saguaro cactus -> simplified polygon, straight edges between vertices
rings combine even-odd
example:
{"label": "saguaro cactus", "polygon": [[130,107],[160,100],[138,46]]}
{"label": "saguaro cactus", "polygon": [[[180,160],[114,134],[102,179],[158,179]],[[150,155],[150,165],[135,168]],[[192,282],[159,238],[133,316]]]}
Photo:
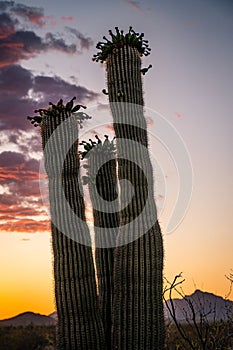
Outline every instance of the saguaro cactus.
{"label": "saguaro cactus", "polygon": [[[50,103],[50,108],[36,111],[40,115],[28,118],[36,126],[40,124],[46,171],[48,175],[49,185],[51,219],[52,241],[54,260],[55,297],[58,316],[57,335],[57,350],[105,350],[103,326],[98,306],[97,292],[89,228],[85,222],[85,211],[83,198],[80,190],[79,171],[79,158],[77,153],[78,137],[78,124],[89,117],[84,113],[80,112],[78,121],[71,113],[78,111],[81,105],[73,106],[73,99],[64,106],[61,99],[56,106]],[[80,219],[80,225],[76,222],[75,217]],[[86,243],[81,245],[80,241]]]}
{"label": "saguaro cactus", "polygon": [[112,350],[111,339],[112,317],[113,280],[114,256],[114,247],[116,243],[116,238],[119,226],[119,206],[117,188],[116,156],[114,140],[109,140],[106,134],[104,143],[96,134],[96,141],[84,142],[80,144],[84,146],[84,151],[80,152],[81,158],[88,161],[84,166],[87,170],[86,176],[83,177],[84,183],[88,183],[90,196],[93,208],[94,225],[95,235],[95,260],[96,264],[100,310],[103,322],[105,332],[106,350]]}
{"label": "saguaro cactus", "polygon": [[[116,34],[109,30],[110,40],[104,37],[104,41],[97,44],[99,51],[93,58],[94,61],[106,62],[108,91],[109,100],[114,122],[114,128],[117,140],[118,166],[118,179],[128,179],[134,187],[134,196],[131,201],[120,213],[120,227],[117,239],[118,246],[115,250],[114,263],[114,293],[113,306],[112,349],[125,350],[131,349],[138,350],[160,350],[164,348],[164,323],[162,291],[163,251],[162,235],[157,218],[157,214],[153,191],[153,173],[148,151],[148,144],[146,126],[146,122],[143,111],[142,74],[147,73],[141,70],[141,55],[149,55],[150,51],[147,41],[143,39],[145,34],[135,33],[130,26],[129,32],[125,34],[116,27]],[[121,188],[121,207],[124,207],[126,194],[124,188]],[[133,238],[130,243],[124,244],[126,236]],[[129,143],[121,142],[128,139]],[[127,224],[131,223],[130,230]]]}

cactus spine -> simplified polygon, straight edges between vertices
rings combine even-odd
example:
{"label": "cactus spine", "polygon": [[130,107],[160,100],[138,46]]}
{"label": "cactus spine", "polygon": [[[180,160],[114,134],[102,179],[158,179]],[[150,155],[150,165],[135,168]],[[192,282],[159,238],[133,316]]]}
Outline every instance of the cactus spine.
{"label": "cactus spine", "polygon": [[[111,341],[112,315],[113,282],[114,250],[119,224],[119,208],[117,188],[116,160],[114,140],[109,141],[107,134],[104,143],[96,136],[98,142],[97,144],[90,139],[91,143],[81,143],[88,152],[80,152],[81,157],[87,159],[87,163],[84,168],[88,169],[87,176],[84,177],[84,181],[88,183],[90,196],[93,208],[94,225],[95,235],[95,258],[97,274],[99,298],[100,310],[105,333],[106,350],[112,350]],[[104,228],[104,233],[100,230]],[[100,202],[102,198],[104,201]]]}
{"label": "cactus spine", "polygon": [[[94,56],[93,60],[102,62],[106,61],[109,100],[114,122],[114,128],[117,141],[118,163],[118,179],[128,179],[133,185],[135,193],[131,203],[120,212],[120,229],[117,237],[118,245],[115,250],[114,263],[114,285],[112,343],[112,349],[125,350],[131,349],[138,350],[162,350],[164,346],[164,322],[162,293],[163,245],[161,232],[157,217],[157,213],[153,193],[153,173],[148,151],[148,144],[145,118],[143,112],[143,99],[141,73],[141,55],[148,55],[150,50],[147,43],[143,38],[143,34],[139,35],[130,29],[126,36],[116,28],[116,35],[109,31],[113,42],[100,43],[96,46],[101,50]],[[133,222],[135,234],[142,228],[146,226],[145,216],[141,218],[141,213],[147,200],[149,202],[146,213],[146,218],[155,222],[149,230],[129,244],[121,245],[123,241],[123,236],[133,234],[123,227],[129,222]],[[143,146],[138,148],[122,146],[120,139],[129,139]],[[147,177],[136,163],[142,164],[144,169],[148,169]],[[121,203],[124,208],[124,196],[121,195]],[[124,194],[123,188],[120,194]]]}
{"label": "cactus spine", "polygon": [[[78,134],[77,119],[71,115],[72,103],[66,107],[61,104],[57,107],[53,107],[46,110],[39,110],[40,116],[27,118],[41,125],[42,144],[44,152],[45,166],[49,181],[49,185],[51,220],[52,242],[54,258],[55,297],[58,316],[57,333],[57,350],[105,350],[103,326],[98,306],[95,275],[89,230],[85,221],[85,213],[83,197],[80,191],[79,176],[79,158],[77,154]],[[62,190],[69,205],[75,214],[81,219],[83,224],[77,227],[72,217],[65,208],[61,195]],[[70,235],[69,237],[56,227],[56,223],[60,223]],[[65,147],[72,139],[76,140],[67,153]],[[89,246],[78,243],[81,236]],[[87,115],[81,113],[81,119],[87,119]],[[60,131],[59,127],[66,121],[66,125]],[[49,143],[49,139],[54,136],[53,141]],[[62,157],[66,154],[64,163]]]}

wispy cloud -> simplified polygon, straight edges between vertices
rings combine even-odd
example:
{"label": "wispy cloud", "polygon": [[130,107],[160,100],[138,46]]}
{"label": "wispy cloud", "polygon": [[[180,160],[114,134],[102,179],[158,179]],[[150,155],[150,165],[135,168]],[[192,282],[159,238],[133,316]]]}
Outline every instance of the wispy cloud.
{"label": "wispy cloud", "polygon": [[129,0],[125,0],[125,1],[128,5],[129,6],[133,9],[141,12],[148,11],[151,9],[149,8],[145,8],[144,5],[143,7],[139,1]]}
{"label": "wispy cloud", "polygon": [[8,222],[4,223],[0,223],[0,232],[16,232],[21,233],[19,232],[26,233],[49,232],[48,231],[50,230],[50,226],[49,221],[45,220],[40,221],[36,221],[31,219],[27,219],[23,220],[12,220]]}
{"label": "wispy cloud", "polygon": [[150,126],[154,125],[154,122],[152,118],[148,117],[146,117],[146,121],[148,126]]}
{"label": "wispy cloud", "polygon": [[44,13],[43,8],[33,7],[27,5],[16,3],[13,1],[0,1],[0,11],[9,13],[10,15],[19,19],[20,20],[27,21],[40,27],[41,27],[45,24],[44,19]]}
{"label": "wispy cloud", "polygon": [[112,132],[114,132],[114,128],[113,125],[106,125],[105,128]]}
{"label": "wispy cloud", "polygon": [[175,115],[176,118],[178,119],[182,119],[183,118],[182,114],[176,112]]}
{"label": "wispy cloud", "polygon": [[13,2],[9,2],[14,4],[11,6],[9,6],[10,11],[16,15],[16,16],[20,17],[24,20],[28,20],[31,23],[36,25],[40,27],[43,27],[45,24],[44,17],[44,13],[43,8],[33,7],[29,7],[31,6],[21,4],[17,4]]}
{"label": "wispy cloud", "polygon": [[74,44],[68,45],[66,44],[64,39],[62,38],[57,37],[53,34],[51,33],[47,33],[45,38],[44,47],[45,51],[48,50],[55,50],[68,53],[69,55],[70,53],[72,54],[76,52],[77,52],[77,46]]}
{"label": "wispy cloud", "polygon": [[61,20],[65,22],[73,22],[75,19],[75,17],[71,16],[61,16]]}
{"label": "wispy cloud", "polygon": [[138,1],[130,0],[125,0],[125,1],[129,6],[135,10],[139,11],[143,11],[142,7]]}
{"label": "wispy cloud", "polygon": [[76,37],[80,42],[81,49],[89,49],[92,45],[93,47],[93,41],[90,37],[86,37],[79,31],[77,29],[66,26],[66,30]]}

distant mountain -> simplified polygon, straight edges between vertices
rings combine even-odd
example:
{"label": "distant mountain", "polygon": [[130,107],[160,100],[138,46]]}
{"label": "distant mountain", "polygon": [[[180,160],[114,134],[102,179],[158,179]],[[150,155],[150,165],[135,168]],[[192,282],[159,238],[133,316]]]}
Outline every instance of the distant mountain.
{"label": "distant mountain", "polygon": [[31,324],[36,326],[41,325],[47,326],[54,325],[56,324],[56,320],[54,318],[47,316],[30,312],[25,312],[14,317],[0,321],[0,327],[7,326],[26,326]]}
{"label": "distant mountain", "polygon": [[[191,321],[192,315],[189,305],[190,302],[195,311],[197,321],[199,321],[202,315],[204,315],[208,321],[213,321],[226,320],[230,314],[233,318],[233,301],[223,299],[223,298],[214,294],[197,290],[194,293],[182,299],[173,299],[174,304],[176,313],[176,319],[180,322],[187,322],[187,319]],[[46,326],[55,325],[57,321],[57,313],[56,311],[47,316],[30,312],[26,312],[5,320],[0,320],[0,326],[26,326],[31,324],[34,325],[44,325]],[[164,305],[165,317],[167,320],[171,319],[168,308],[171,307],[171,303],[172,302],[168,301],[168,307]]]}
{"label": "distant mountain", "polygon": [[[193,294],[182,299],[173,299],[174,304],[176,312],[176,317],[178,321],[182,322],[186,322],[186,318],[191,318],[191,310],[188,305],[188,301],[192,303],[195,311],[197,320],[200,320],[200,315],[206,315],[206,319],[210,321],[218,321],[222,319],[226,320],[230,314],[233,318],[233,301],[223,299],[223,298],[212,293],[204,292],[200,290],[196,290]],[[167,306],[164,304],[165,319],[171,319]],[[56,311],[49,315],[57,321],[57,313]],[[169,300],[168,302],[168,306],[172,306]]]}
{"label": "distant mountain", "polygon": [[[187,319],[190,320],[192,319],[192,305],[194,309],[197,321],[200,321],[201,318],[205,317],[206,320],[211,321],[215,321],[226,320],[229,316],[233,317],[233,301],[223,299],[223,298],[214,294],[200,291],[201,290],[196,290],[192,295],[186,296],[182,299],[173,299],[173,303],[175,308],[176,315],[176,319],[181,322],[187,322]],[[168,308],[169,307],[171,307],[171,303],[172,302],[168,301],[168,307],[165,304],[165,318],[171,319],[171,317]]]}
{"label": "distant mountain", "polygon": [[55,310],[54,312],[48,315],[50,317],[57,321],[57,313]]}

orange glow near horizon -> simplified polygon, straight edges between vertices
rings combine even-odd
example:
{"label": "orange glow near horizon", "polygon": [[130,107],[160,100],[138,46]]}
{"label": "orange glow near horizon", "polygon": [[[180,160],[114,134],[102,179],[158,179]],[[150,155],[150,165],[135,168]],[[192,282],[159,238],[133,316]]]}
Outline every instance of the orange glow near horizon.
{"label": "orange glow near horizon", "polygon": [[0,235],[1,246],[0,263],[1,286],[0,291],[0,319],[12,317],[23,312],[30,311],[47,315],[53,312],[55,307],[53,288],[52,255],[52,250],[50,240],[50,235],[45,233],[36,234],[8,233]]}
{"label": "orange glow near horizon", "polygon": [[[48,315],[55,310],[54,286],[53,277],[51,240],[49,233],[26,234],[18,233],[2,233],[0,236],[0,272],[1,278],[0,301],[0,319],[10,318],[20,313],[30,311],[41,314]],[[181,233],[165,237],[165,269],[164,274],[170,282],[176,274],[183,272],[183,277],[186,281],[181,285],[186,294],[192,294],[196,288],[225,297],[229,291],[229,282],[224,275],[229,273],[227,261],[220,263],[213,258],[212,264],[203,265],[203,258],[201,250],[199,252],[199,259],[194,265],[189,250],[184,249],[184,237]],[[232,293],[229,298],[233,300]],[[174,298],[178,296],[174,292]],[[183,245],[179,244],[183,240]],[[214,243],[215,249],[218,249]],[[177,247],[174,251],[174,245]],[[215,254],[214,250],[211,254]],[[193,247],[195,250],[195,243]]]}

